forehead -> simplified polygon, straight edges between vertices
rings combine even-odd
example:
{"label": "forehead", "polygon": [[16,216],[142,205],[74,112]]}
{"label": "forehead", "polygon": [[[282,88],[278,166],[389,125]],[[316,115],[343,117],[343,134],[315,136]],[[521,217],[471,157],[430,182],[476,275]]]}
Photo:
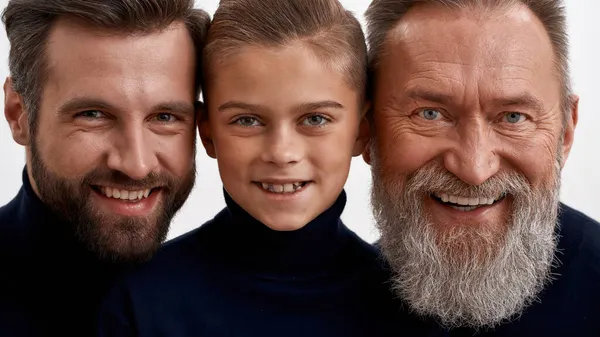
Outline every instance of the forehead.
{"label": "forehead", "polygon": [[282,47],[252,46],[245,46],[238,49],[219,62],[214,62],[211,69],[207,93],[214,99],[262,100],[263,105],[267,101],[274,105],[285,106],[309,100],[343,99],[346,95],[358,95],[357,91],[350,87],[342,73],[334,69],[319,57],[308,47],[299,41]]}
{"label": "forehead", "polygon": [[378,75],[384,78],[409,81],[439,86],[446,86],[461,90],[466,86],[476,87],[490,91],[511,87],[517,90],[519,86],[535,87],[541,89],[553,89],[559,82],[555,66],[551,43],[543,25],[527,7],[520,5],[505,9],[483,12],[480,8],[450,10],[436,5],[417,5],[409,11],[390,33],[387,39],[380,65],[386,71],[379,71]]}
{"label": "forehead", "polygon": [[130,100],[136,97],[145,99],[151,102],[162,99],[172,99],[173,94],[185,96],[194,95],[195,53],[193,42],[183,24],[175,23],[163,30],[146,34],[127,34],[90,28],[69,20],[61,19],[54,26],[50,32],[46,49],[48,63],[48,79],[46,89],[50,87],[65,98],[90,95],[99,96],[109,96],[115,99]]}

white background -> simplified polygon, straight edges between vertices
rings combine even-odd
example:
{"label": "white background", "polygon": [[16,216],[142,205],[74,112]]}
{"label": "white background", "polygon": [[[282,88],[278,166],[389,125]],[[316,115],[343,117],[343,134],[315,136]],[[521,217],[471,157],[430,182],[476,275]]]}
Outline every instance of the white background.
{"label": "white background", "polygon": [[[600,3],[596,0],[567,0],[569,31],[571,38],[571,66],[575,92],[580,95],[580,119],[576,132],[575,143],[570,157],[563,172],[562,201],[600,221],[600,115],[598,98],[600,87],[597,82],[600,77],[600,26],[596,24],[600,13]],[[214,216],[224,205],[220,180],[217,169],[216,161],[207,157],[199,143],[197,160],[198,174],[196,186],[188,201],[174,220],[169,237],[172,238],[191,230]],[[372,242],[379,236],[374,227],[369,204],[369,191],[371,179],[369,168],[360,157],[356,157],[354,161],[346,187],[348,194],[348,203],[342,218],[349,227],[366,240]],[[12,141],[7,123],[2,117],[0,124],[0,205],[4,204],[14,197],[21,185],[21,174],[25,160],[24,149]],[[9,48],[4,29],[0,29],[0,78],[2,82],[8,74],[8,52]],[[368,0],[342,0],[343,4],[358,16],[364,24],[363,14],[369,4]],[[197,6],[206,10],[212,15],[218,4],[218,0],[196,1]],[[3,10],[8,0],[0,0],[0,6]]]}

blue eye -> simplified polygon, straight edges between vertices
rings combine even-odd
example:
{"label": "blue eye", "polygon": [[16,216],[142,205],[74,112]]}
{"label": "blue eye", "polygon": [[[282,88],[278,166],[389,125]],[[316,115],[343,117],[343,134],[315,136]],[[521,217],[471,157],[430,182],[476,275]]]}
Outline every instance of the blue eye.
{"label": "blue eye", "polygon": [[170,122],[174,120],[175,118],[176,117],[169,113],[158,113],[160,114],[156,115],[156,119],[161,122]]}
{"label": "blue eye", "polygon": [[506,121],[512,124],[515,124],[521,122],[525,117],[523,114],[515,112],[510,112],[505,115],[504,118]]}
{"label": "blue eye", "polygon": [[257,126],[259,124],[257,119],[253,117],[248,116],[244,116],[237,119],[233,122],[236,124],[247,127],[253,126]]}
{"label": "blue eye", "polygon": [[441,113],[438,111],[434,109],[424,109],[419,112],[419,116],[427,120],[435,120],[439,117]]}
{"label": "blue eye", "polygon": [[324,116],[316,114],[309,116],[303,120],[303,124],[305,125],[312,126],[318,126],[326,124],[328,121]]}
{"label": "blue eye", "polygon": [[89,111],[84,111],[79,113],[78,116],[80,116],[86,118],[95,119],[104,117],[104,115],[101,111],[95,110],[87,110]]}

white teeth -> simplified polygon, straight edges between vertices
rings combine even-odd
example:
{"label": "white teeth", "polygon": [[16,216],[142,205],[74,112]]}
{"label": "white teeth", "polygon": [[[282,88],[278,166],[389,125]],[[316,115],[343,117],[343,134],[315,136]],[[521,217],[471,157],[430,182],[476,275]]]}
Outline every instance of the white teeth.
{"label": "white teeth", "polygon": [[442,193],[435,193],[434,195],[445,203],[450,203],[455,204],[460,206],[451,206],[457,209],[467,211],[474,209],[480,206],[493,204],[496,201],[504,197],[505,193],[502,194],[495,198],[481,197],[476,197],[470,198]]}
{"label": "white teeth", "polygon": [[457,210],[466,212],[471,211],[477,208],[478,207],[470,206],[465,207],[463,206],[455,206],[451,205],[449,206]]}
{"label": "white teeth", "polygon": [[261,183],[262,188],[270,192],[277,193],[291,193],[295,192],[304,186],[302,182],[295,182],[297,183],[275,184]]}
{"label": "white teeth", "polygon": [[113,198],[117,199],[134,201],[143,199],[148,197],[151,193],[151,189],[132,191],[115,189],[108,187],[101,187],[100,190],[103,194],[109,198]]}

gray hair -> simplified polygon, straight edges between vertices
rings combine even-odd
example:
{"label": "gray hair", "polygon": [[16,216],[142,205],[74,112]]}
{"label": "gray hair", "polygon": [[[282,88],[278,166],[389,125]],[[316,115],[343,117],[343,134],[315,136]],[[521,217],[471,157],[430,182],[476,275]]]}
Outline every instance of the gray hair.
{"label": "gray hair", "polygon": [[473,8],[480,8],[484,10],[501,9],[520,4],[527,6],[543,24],[549,36],[555,56],[556,67],[561,80],[561,109],[564,114],[563,120],[565,124],[570,113],[572,104],[571,97],[571,83],[569,71],[568,51],[569,47],[568,42],[566,12],[562,0],[373,0],[366,12],[368,51],[370,82],[374,83],[379,62],[389,33],[413,5],[420,4],[437,4],[450,9]]}

